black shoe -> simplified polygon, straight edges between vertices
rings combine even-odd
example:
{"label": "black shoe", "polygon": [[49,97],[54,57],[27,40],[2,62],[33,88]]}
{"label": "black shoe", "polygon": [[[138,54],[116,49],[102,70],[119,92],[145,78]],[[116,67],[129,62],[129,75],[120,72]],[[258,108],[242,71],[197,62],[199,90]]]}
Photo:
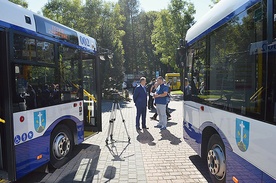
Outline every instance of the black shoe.
{"label": "black shoe", "polygon": [[137,130],[143,130],[139,127],[137,128],[135,129]]}
{"label": "black shoe", "polygon": [[147,127],[143,127],[143,129],[150,129]]}

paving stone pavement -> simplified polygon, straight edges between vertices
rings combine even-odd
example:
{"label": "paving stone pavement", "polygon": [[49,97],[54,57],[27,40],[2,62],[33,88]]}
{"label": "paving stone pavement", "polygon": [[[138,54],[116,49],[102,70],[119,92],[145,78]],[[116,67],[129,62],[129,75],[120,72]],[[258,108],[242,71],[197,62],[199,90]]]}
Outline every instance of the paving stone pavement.
{"label": "paving stone pavement", "polygon": [[[77,182],[83,182],[102,183],[106,182],[117,183],[175,183],[190,183],[199,182],[201,183],[210,182],[209,174],[202,161],[183,139],[183,130],[182,126],[183,114],[182,110],[183,104],[180,96],[173,96],[172,100],[169,105],[172,118],[168,123],[167,130],[160,131],[160,129],[154,127],[158,122],[150,119],[154,112],[152,111],[147,111],[147,122],[148,130],[136,131],[135,124],[136,109],[133,102],[120,102],[123,120],[118,110],[116,113],[116,118],[114,125],[113,137],[114,141],[109,140],[108,133],[112,102],[110,101],[104,101],[102,105],[103,106],[102,123],[103,131],[94,135],[75,148],[73,158],[65,165],[59,169],[52,170],[48,173],[32,174],[31,178],[26,178],[32,182],[62,183]],[[130,142],[128,142],[128,138],[127,131],[130,137]],[[106,141],[108,136],[108,144],[106,146]],[[124,125],[126,125],[126,131]]]}

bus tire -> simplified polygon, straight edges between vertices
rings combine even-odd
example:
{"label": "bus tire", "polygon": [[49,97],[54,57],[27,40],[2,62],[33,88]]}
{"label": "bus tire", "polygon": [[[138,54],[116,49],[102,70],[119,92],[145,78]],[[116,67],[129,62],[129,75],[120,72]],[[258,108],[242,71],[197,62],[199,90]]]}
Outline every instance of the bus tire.
{"label": "bus tire", "polygon": [[50,152],[51,150],[50,157],[50,164],[55,168],[59,168],[67,162],[68,162],[70,154],[72,153],[73,145],[74,141],[73,140],[72,134],[68,126],[61,124],[62,125],[58,125],[53,131],[51,135],[51,143]]}
{"label": "bus tire", "polygon": [[217,134],[215,134],[210,137],[207,148],[207,157],[206,157],[208,169],[209,169],[210,178],[211,178],[213,183],[225,183],[226,181],[226,163],[225,148],[223,143],[219,135]]}

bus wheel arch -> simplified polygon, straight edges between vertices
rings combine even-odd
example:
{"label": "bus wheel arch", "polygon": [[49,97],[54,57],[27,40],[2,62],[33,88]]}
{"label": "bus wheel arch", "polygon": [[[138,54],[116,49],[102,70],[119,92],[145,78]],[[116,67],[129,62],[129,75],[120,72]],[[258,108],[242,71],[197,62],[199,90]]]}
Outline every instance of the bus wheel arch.
{"label": "bus wheel arch", "polygon": [[62,124],[60,124],[54,128],[51,134],[50,141],[50,161],[51,165],[55,168],[59,168],[63,165],[68,162],[69,158],[69,157],[72,153],[74,144],[74,138],[72,132],[72,130],[70,130],[69,126],[61,123]]}

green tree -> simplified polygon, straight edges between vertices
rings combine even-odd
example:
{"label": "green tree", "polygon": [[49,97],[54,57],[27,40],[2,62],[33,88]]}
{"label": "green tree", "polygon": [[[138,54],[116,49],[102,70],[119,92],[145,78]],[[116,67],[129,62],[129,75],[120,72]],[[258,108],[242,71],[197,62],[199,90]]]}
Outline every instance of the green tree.
{"label": "green tree", "polygon": [[104,72],[103,79],[103,88],[117,88],[117,89],[121,88],[121,84],[123,80],[124,74],[123,68],[124,58],[124,53],[123,49],[122,38],[125,33],[122,29],[124,20],[125,22],[125,17],[120,14],[120,6],[117,4],[108,3],[104,3],[103,9],[99,19],[98,34],[97,32],[98,45],[104,48],[111,50],[114,55],[112,59],[104,61],[104,67],[103,74]]}
{"label": "green tree", "polygon": [[155,77],[155,72],[158,68],[160,61],[159,57],[155,55],[155,48],[153,44],[152,43],[151,36],[153,32],[154,27],[154,23],[157,18],[158,14],[159,13],[154,11],[148,12],[146,12],[142,11],[138,16],[139,23],[137,34],[137,60],[139,68],[139,70],[144,71],[144,75],[149,79]]}
{"label": "green tree", "polygon": [[156,49],[156,54],[161,54],[161,62],[167,66],[167,70],[166,69],[162,72],[163,76],[168,69],[171,71],[178,71],[175,60],[175,51],[178,46],[179,40],[184,38],[187,31],[194,23],[194,19],[193,15],[195,12],[194,5],[184,0],[172,0],[169,6],[169,10],[162,10],[159,15],[155,23],[155,27],[152,36],[152,40],[154,44]]}
{"label": "green tree", "polygon": [[9,0],[9,1],[14,3],[20,5],[25,8],[28,8],[28,3],[24,0]]}
{"label": "green tree", "polygon": [[171,34],[174,34],[174,26],[172,20],[172,18],[168,10],[162,10],[158,15],[157,19],[154,23],[154,28],[152,36],[152,41],[155,46],[156,51],[156,55],[160,54],[161,55],[161,59],[160,59],[162,63],[167,64],[172,60],[172,56],[173,56],[172,50],[175,50],[175,39],[173,35]]}
{"label": "green tree", "polygon": [[58,0],[53,0],[49,2],[42,8],[43,15],[51,19],[60,23],[62,23],[63,12],[64,6],[63,2]]}
{"label": "green tree", "polygon": [[102,13],[103,9],[103,1],[101,0],[86,0],[86,2],[84,6],[84,16],[85,22],[84,20],[84,25],[82,28],[82,32],[86,33],[92,37],[96,38],[99,42],[98,36],[100,35],[98,35],[101,23],[101,19],[100,17]]}
{"label": "green tree", "polygon": [[121,8],[121,14],[126,18],[123,27],[124,32],[125,30],[125,35],[123,38],[123,45],[125,53],[124,57],[125,59],[125,63],[124,65],[127,73],[131,74],[136,73],[138,72],[137,53],[137,33],[138,23],[139,7],[139,1],[137,0],[119,0],[118,2]]}
{"label": "green tree", "polygon": [[184,38],[187,31],[194,23],[194,18],[193,16],[195,13],[194,5],[184,0],[171,0],[171,4],[169,6],[169,10],[172,17],[172,21],[174,24],[175,34],[180,38]]}
{"label": "green tree", "polygon": [[82,27],[83,16],[82,15],[82,9],[81,0],[62,0],[64,1],[57,0],[53,0],[49,2],[42,8],[43,15],[51,19],[69,27],[78,30]]}

